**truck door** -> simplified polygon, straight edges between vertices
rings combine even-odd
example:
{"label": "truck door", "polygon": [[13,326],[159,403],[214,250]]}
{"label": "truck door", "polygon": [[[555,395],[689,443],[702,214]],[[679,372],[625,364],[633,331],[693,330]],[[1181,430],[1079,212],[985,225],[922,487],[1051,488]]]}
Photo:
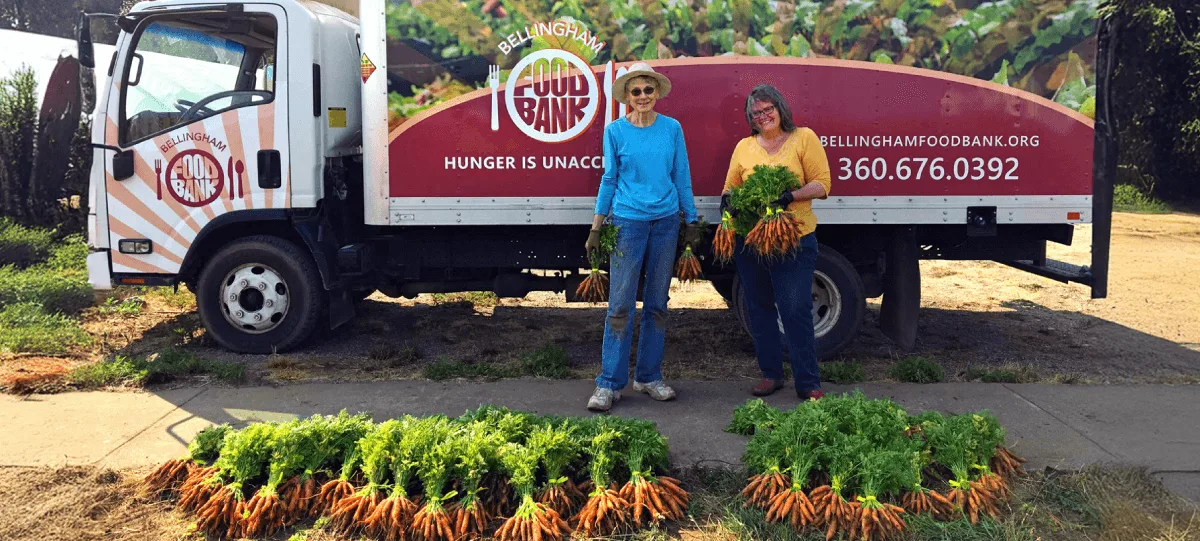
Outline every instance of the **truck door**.
{"label": "truck door", "polygon": [[105,139],[105,192],[113,274],[175,275],[193,242],[204,227],[224,215],[254,209],[289,207],[288,173],[286,16],[282,8],[274,5],[245,5],[243,10],[229,10],[223,5],[214,9],[189,8],[172,13],[141,15],[121,56],[106,110]]}

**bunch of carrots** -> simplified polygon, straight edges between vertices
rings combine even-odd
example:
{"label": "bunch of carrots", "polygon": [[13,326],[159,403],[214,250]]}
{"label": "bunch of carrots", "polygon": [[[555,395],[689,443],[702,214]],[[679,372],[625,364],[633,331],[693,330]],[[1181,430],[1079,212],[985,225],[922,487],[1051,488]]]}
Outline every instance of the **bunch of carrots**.
{"label": "bunch of carrots", "polygon": [[612,224],[603,224],[600,229],[600,239],[601,245],[599,249],[590,251],[587,255],[591,268],[586,278],[581,282],[576,291],[576,296],[586,302],[598,303],[608,301],[609,281],[607,275],[601,271],[601,267],[608,263],[612,254],[616,253],[619,228]]}
{"label": "bunch of carrots", "polygon": [[364,415],[319,416],[282,423],[256,423],[237,431],[226,426],[204,429],[189,446],[189,455],[165,463],[145,478],[144,488],[159,497],[176,498],[180,509],[196,517],[196,529],[217,537],[276,537],[300,522],[325,516],[333,533],[349,538],[362,536],[383,540],[460,541],[493,537],[512,541],[563,540],[578,530],[589,535],[608,535],[684,518],[689,498],[677,480],[665,475],[667,443],[651,422],[608,418],[549,418],[485,405],[458,418],[408,416],[375,424]]}
{"label": "bunch of carrots", "polygon": [[[926,515],[941,521],[968,519],[974,525],[982,515],[998,516],[1002,502],[1011,496],[1008,480],[1022,474],[1019,459],[1003,446],[1005,432],[987,411],[947,417],[932,411],[912,417],[891,400],[869,400],[857,392],[804,403],[789,411],[774,410],[757,399],[738,408],[728,431],[751,436],[743,459],[753,474],[742,492],[744,506],[763,509],[767,522],[788,524],[799,534],[810,530],[823,533],[828,541],[842,534],[849,539],[878,540],[898,538],[907,527],[906,516]],[[939,488],[942,470],[954,472],[954,478]],[[1004,464],[995,473],[987,464]]]}
{"label": "bunch of carrots", "polygon": [[781,256],[791,252],[799,246],[803,224],[792,214],[775,203],[783,192],[797,189],[802,185],[797,175],[785,166],[774,166],[760,165],[755,168],[745,181],[730,192],[730,204],[733,209],[723,212],[722,222],[714,238],[712,248],[717,261],[727,262],[732,258],[737,235],[745,238],[745,244],[759,256],[765,258]]}

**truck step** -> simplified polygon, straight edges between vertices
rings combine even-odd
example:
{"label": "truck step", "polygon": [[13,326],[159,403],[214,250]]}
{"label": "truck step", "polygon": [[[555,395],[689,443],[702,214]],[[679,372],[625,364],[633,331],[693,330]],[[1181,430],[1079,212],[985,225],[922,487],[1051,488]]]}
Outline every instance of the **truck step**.
{"label": "truck step", "polygon": [[1048,278],[1065,283],[1073,282],[1091,286],[1094,278],[1089,267],[1085,265],[1077,265],[1050,259],[1046,259],[1040,263],[1028,260],[999,261],[1009,266]]}

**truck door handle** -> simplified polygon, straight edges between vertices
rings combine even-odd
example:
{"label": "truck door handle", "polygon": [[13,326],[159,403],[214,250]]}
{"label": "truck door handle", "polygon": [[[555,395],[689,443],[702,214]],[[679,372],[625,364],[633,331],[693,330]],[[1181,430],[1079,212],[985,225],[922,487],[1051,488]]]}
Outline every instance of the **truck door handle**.
{"label": "truck door handle", "polygon": [[261,189],[275,189],[280,188],[282,184],[281,161],[280,151],[276,150],[260,150],[257,155],[259,177],[258,182]]}
{"label": "truck door handle", "polygon": [[119,181],[127,179],[133,176],[135,172],[134,158],[132,149],[128,150],[121,150],[120,148],[96,143],[92,143],[91,147],[114,151],[112,170],[114,179]]}

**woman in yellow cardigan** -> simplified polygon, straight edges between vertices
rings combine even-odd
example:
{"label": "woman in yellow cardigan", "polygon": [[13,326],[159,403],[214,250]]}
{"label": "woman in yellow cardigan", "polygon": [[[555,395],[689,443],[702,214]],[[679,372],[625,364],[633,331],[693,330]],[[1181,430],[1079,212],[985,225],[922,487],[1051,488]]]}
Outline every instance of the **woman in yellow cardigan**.
{"label": "woman in yellow cardigan", "polygon": [[730,211],[729,192],[744,182],[756,165],[783,165],[797,174],[803,186],[799,189],[782,193],[777,202],[801,222],[803,237],[797,249],[781,258],[762,260],[739,239],[735,249],[735,261],[747,308],[750,328],[763,380],[751,390],[754,396],[768,396],[784,386],[778,319],[782,321],[797,394],[801,400],[821,398],[819,369],[816,357],[815,338],[812,310],[812,283],[817,257],[816,218],[811,209],[811,200],[827,198],[831,187],[831,173],[826,154],[816,134],[811,129],[796,127],[786,100],[776,88],[765,83],[754,88],[747,98],[745,112],[752,134],[738,142],[732,156],[722,199],[722,211]]}

